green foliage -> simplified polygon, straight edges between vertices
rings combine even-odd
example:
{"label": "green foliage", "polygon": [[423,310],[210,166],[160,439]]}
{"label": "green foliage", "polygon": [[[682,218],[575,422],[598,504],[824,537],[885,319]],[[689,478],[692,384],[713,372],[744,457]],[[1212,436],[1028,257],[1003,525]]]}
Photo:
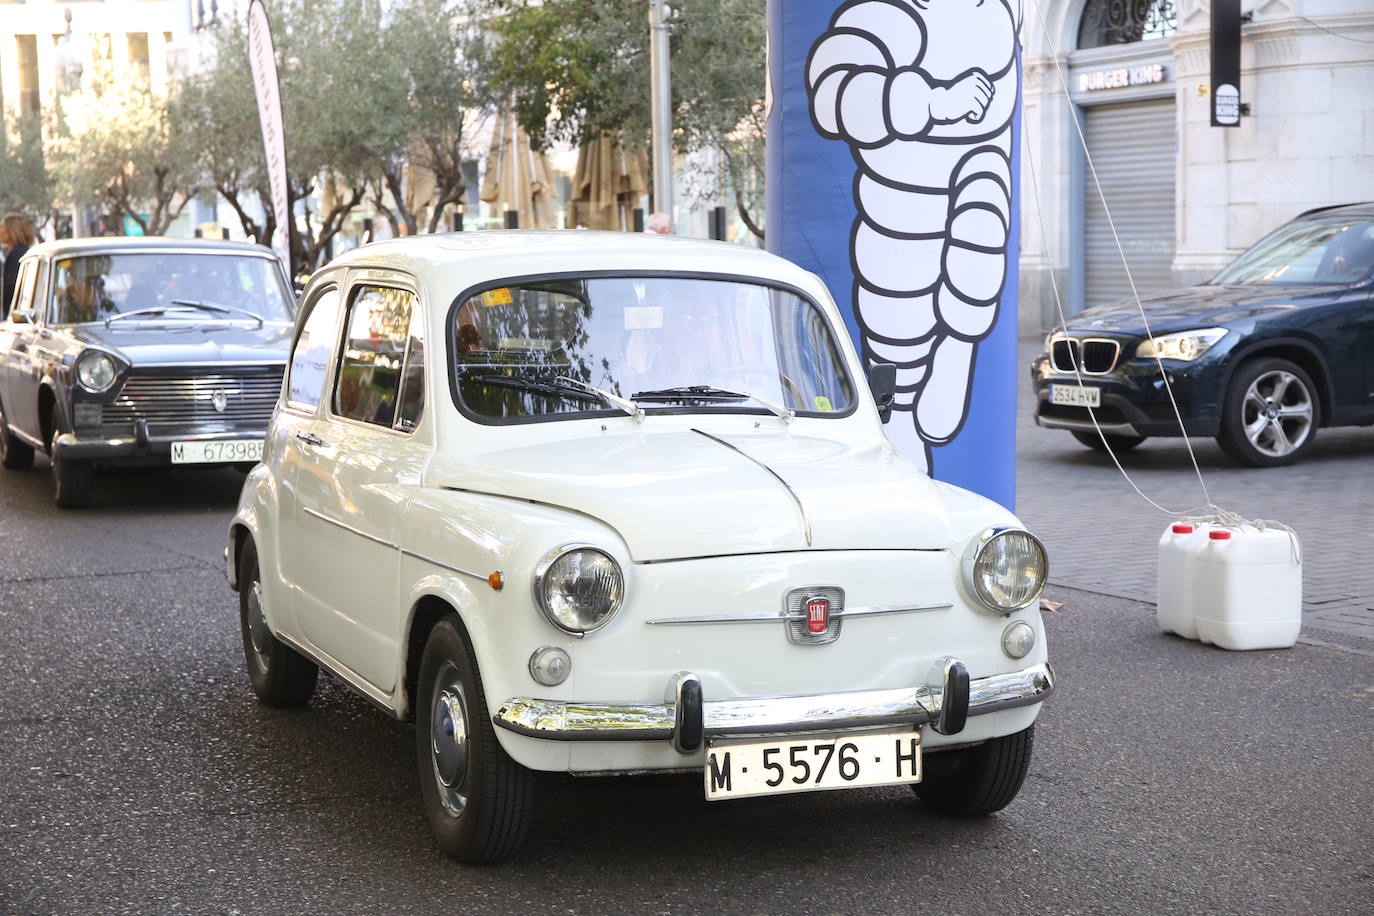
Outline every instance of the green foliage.
{"label": "green foliage", "polygon": [[137,82],[117,78],[107,58],[98,57],[84,88],[61,100],[61,131],[51,146],[51,168],[60,193],[67,200],[96,201],[112,216],[132,218],[147,235],[162,234],[197,190],[194,163],[185,146],[176,139],[178,132],[169,98]]}
{"label": "green foliage", "polygon": [[47,220],[53,207],[54,189],[44,156],[41,120],[33,114],[5,123],[4,154],[0,159],[0,212],[16,211],[26,213],[39,225]]}
{"label": "green foliage", "polygon": [[[651,122],[648,12],[644,0],[491,0],[490,21],[501,42],[493,55],[492,80],[497,91],[511,103],[522,126],[541,146],[560,141],[585,143],[604,132],[617,134],[631,147],[645,144]],[[719,152],[724,160],[726,178],[743,218],[760,237],[763,172],[766,0],[677,0],[669,23],[675,148],[684,153]],[[692,184],[697,197],[714,200],[722,191],[715,177]]]}

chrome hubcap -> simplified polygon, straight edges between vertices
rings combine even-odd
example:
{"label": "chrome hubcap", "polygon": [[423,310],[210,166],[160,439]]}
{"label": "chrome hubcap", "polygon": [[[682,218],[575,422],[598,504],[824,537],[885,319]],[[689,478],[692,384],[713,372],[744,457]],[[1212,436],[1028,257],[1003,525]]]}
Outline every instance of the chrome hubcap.
{"label": "chrome hubcap", "polygon": [[270,644],[271,636],[262,611],[262,588],[260,582],[254,581],[248,593],[247,600],[247,609],[248,627],[255,663],[261,673],[267,673],[269,664],[267,654]]}
{"label": "chrome hubcap", "polygon": [[1247,438],[1253,447],[1262,454],[1272,457],[1283,457],[1297,450],[1308,438],[1312,430],[1315,410],[1311,394],[1301,379],[1287,371],[1276,370],[1260,375],[1247,389],[1242,406],[1242,423]]}
{"label": "chrome hubcap", "polygon": [[451,663],[445,662],[436,676],[431,713],[431,742],[433,770],[441,803],[452,816],[461,815],[466,805],[465,785],[467,772],[468,750],[464,692],[457,670]]}

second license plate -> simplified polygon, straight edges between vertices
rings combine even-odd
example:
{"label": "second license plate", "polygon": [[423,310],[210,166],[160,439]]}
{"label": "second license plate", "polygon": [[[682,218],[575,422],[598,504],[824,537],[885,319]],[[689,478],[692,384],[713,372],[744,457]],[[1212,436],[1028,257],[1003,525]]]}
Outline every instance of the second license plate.
{"label": "second license plate", "polygon": [[171,462],[175,464],[188,463],[220,463],[259,462],[262,456],[263,440],[216,440],[214,441],[181,441],[173,442],[171,448]]}
{"label": "second license plate", "polygon": [[895,732],[846,735],[784,738],[734,743],[712,742],[708,747],[704,779],[707,800],[810,791],[920,782],[921,776],[920,732],[909,729]]}
{"label": "second license plate", "polygon": [[1099,388],[1086,386],[1053,384],[1050,387],[1050,402],[1056,405],[1090,407],[1095,408],[1100,406],[1101,398],[1101,392]]}

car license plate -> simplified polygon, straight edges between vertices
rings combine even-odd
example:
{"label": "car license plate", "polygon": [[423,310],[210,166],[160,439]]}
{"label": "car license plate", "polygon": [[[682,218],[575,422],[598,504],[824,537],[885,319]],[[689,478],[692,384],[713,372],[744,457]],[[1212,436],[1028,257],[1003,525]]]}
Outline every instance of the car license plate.
{"label": "car license plate", "polygon": [[262,456],[263,440],[216,440],[212,441],[177,441],[171,445],[171,460],[173,464],[190,463],[222,463],[259,462]]}
{"label": "car license plate", "polygon": [[1100,406],[1101,392],[1099,388],[1094,387],[1074,385],[1052,384],[1050,388],[1050,400],[1052,404],[1070,406],[1091,407],[1095,408]]}
{"label": "car license plate", "polygon": [[785,738],[734,743],[711,742],[708,746],[704,780],[707,800],[787,793],[919,782],[921,778],[920,732],[908,729],[896,732]]}

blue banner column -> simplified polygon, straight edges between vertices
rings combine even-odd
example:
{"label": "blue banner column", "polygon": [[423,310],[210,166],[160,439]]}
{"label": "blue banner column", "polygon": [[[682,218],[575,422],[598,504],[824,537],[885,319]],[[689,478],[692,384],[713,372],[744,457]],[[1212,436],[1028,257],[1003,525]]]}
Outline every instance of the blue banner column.
{"label": "blue banner column", "polygon": [[821,275],[835,297],[866,364],[888,362],[898,365],[898,400],[886,432],[904,453],[939,479],[964,486],[1014,508],[1017,365],[1017,287],[1021,0],[768,0],[770,108],[768,124],[767,248]]}

